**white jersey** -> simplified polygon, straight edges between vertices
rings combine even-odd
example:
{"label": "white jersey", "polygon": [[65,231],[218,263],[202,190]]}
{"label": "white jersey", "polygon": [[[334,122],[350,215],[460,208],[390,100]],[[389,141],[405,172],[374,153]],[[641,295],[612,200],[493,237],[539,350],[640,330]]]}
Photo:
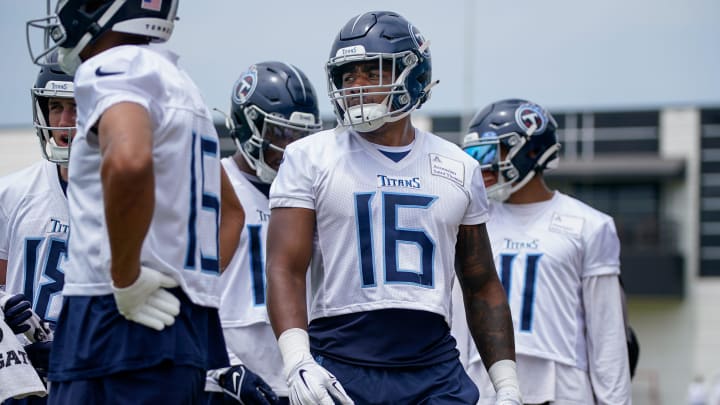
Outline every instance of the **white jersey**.
{"label": "white jersey", "polygon": [[579,201],[556,191],[551,200],[532,204],[491,203],[491,218],[487,225],[497,270],[508,295],[514,326],[517,353],[539,357],[587,370],[587,353],[583,304],[581,292],[582,280],[587,277],[605,275],[619,275],[619,243],[612,218]]}
{"label": "white jersey", "polygon": [[265,264],[267,230],[270,214],[269,202],[267,197],[251,183],[247,174],[241,171],[232,157],[222,159],[222,164],[245,211],[245,224],[238,247],[231,261],[221,276],[222,290],[220,308],[219,312],[232,365],[237,363],[236,358],[261,377],[269,384],[275,393],[281,396],[288,396],[287,384],[283,372],[283,364],[278,345],[270,324],[266,307],[266,287]]}
{"label": "white jersey", "polygon": [[431,134],[416,129],[414,145],[406,157],[397,162],[390,159],[354,131],[337,129],[320,132],[290,144],[287,148],[278,175],[271,188],[270,207],[300,207],[315,210],[319,249],[324,266],[312,266],[310,280],[311,296],[309,320],[352,313],[392,308],[428,311],[442,315],[449,324],[450,308],[450,290],[454,275],[455,247],[459,226],[480,224],[488,219],[487,200],[478,163],[455,145]]}
{"label": "white jersey", "polygon": [[60,185],[57,164],[42,160],[25,169],[0,178],[0,259],[7,261],[6,292],[13,294],[22,293],[33,302],[33,309],[44,319],[56,322],[62,304],[61,293],[63,285],[66,253],[66,243],[69,230],[69,219],[67,201]]}
{"label": "white jersey", "polygon": [[68,198],[70,207],[72,233],[69,244],[69,256],[64,295],[102,295],[111,293],[110,263],[111,259],[104,211],[100,170],[101,158],[95,126],[102,113],[117,103],[130,102],[141,105],[148,111],[153,127],[153,165],[155,189],[155,204],[152,220],[141,250],[141,263],[173,277],[196,305],[218,307],[217,285],[219,280],[218,245],[220,174],[218,139],[211,116],[196,86],[183,70],[177,67],[177,55],[147,46],[119,46],[101,53],[84,62],[76,73],[75,86],[78,131],[73,141],[70,166]]}
{"label": "white jersey", "polygon": [[269,323],[266,307],[266,288],[265,265],[267,227],[270,215],[268,198],[251,183],[244,173],[240,171],[232,157],[228,157],[221,161],[245,212],[245,224],[238,247],[226,269],[221,276],[222,284],[221,304],[219,313],[223,327],[239,327],[259,323]]}
{"label": "white jersey", "polygon": [[[619,275],[619,244],[612,218],[574,199],[556,191],[551,200],[532,204],[503,204],[491,202],[491,218],[487,225],[497,270],[508,293],[513,319],[518,373],[523,399],[529,403],[542,403],[563,400],[569,403],[627,404],[630,400],[630,381],[619,284],[615,276]],[[464,311],[459,304],[453,314],[452,332],[458,341],[461,362],[482,393],[478,404],[489,405],[495,404],[495,392],[468,330]],[[454,291],[455,303],[462,303],[460,292]],[[596,305],[600,299],[607,299],[602,305]]]}

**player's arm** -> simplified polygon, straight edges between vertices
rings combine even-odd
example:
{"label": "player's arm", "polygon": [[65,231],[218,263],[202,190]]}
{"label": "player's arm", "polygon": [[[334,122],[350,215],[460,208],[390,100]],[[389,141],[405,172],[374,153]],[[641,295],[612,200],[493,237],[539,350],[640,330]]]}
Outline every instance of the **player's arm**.
{"label": "player's arm", "polygon": [[306,288],[306,274],[312,254],[315,223],[315,211],[304,208],[272,208],[268,227],[266,263],[267,281],[268,285],[267,296],[268,300],[267,307],[271,323],[276,336],[280,336],[284,331],[293,328],[307,329]]}
{"label": "player's arm", "polygon": [[155,201],[154,189],[152,125],[148,111],[141,105],[129,102],[122,102],[112,106],[105,111],[98,122],[98,130],[99,144],[102,157],[101,174],[106,221],[111,253],[111,274],[114,285],[121,288],[130,285],[138,278],[140,271],[140,257],[142,245],[149,228],[153,213]]}
{"label": "player's arm", "polygon": [[598,404],[624,404],[629,403],[631,394],[630,379],[625,322],[623,316],[623,303],[622,292],[618,275],[606,275],[585,277],[582,281],[582,290],[583,304],[585,309],[589,370],[593,391]]}
{"label": "player's arm", "polygon": [[497,394],[496,403],[511,404],[521,404],[515,361],[514,335],[511,314],[504,289],[498,277],[493,260],[491,247],[485,224],[477,225],[460,225],[456,247],[456,272],[462,289],[468,325],[471,334],[484,363]]}
{"label": "player's arm", "polygon": [[312,404],[333,404],[350,405],[354,403],[333,375],[316,363],[310,352],[309,339],[307,332],[306,273],[312,255],[315,224],[315,211],[307,208],[272,208],[268,228],[266,262],[268,286],[267,295],[268,299],[267,308],[271,323],[278,340],[278,344],[283,360],[283,370],[288,382],[290,397],[294,398],[293,403]]}
{"label": "player's arm", "polygon": [[169,276],[141,264],[140,259],[142,246],[151,222],[155,205],[153,159],[153,138],[151,118],[143,106],[130,102],[122,102],[109,107],[98,121],[98,137],[102,160],[100,168],[106,222],[111,254],[111,273],[113,292],[118,311],[127,319],[158,330],[173,324],[180,309],[180,301],[164,288],[176,287],[178,283]]}
{"label": "player's arm", "polygon": [[245,212],[233,188],[230,180],[226,173],[224,168],[220,164],[221,170],[221,214],[219,234],[220,242],[220,271],[224,271],[234,255],[239,243],[241,234],[245,220]]}
{"label": "player's arm", "polygon": [[490,365],[500,360],[506,359],[515,360],[514,337],[511,315],[505,292],[499,280],[493,261],[491,248],[485,225],[480,224],[470,226],[462,225],[459,230],[456,250],[457,254],[457,266],[456,271],[462,290],[469,328],[485,364]]}

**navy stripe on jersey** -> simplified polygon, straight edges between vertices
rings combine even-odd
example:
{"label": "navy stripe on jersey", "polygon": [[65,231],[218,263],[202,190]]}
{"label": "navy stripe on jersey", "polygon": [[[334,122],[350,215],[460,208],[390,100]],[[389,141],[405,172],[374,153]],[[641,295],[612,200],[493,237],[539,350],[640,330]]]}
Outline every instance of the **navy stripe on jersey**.
{"label": "navy stripe on jersey", "polygon": [[410,150],[401,152],[392,152],[383,150],[379,150],[381,153],[390,159],[397,163],[410,153]]}
{"label": "navy stripe on jersey", "polygon": [[375,367],[414,367],[431,365],[457,358],[456,341],[450,334],[449,327],[441,315],[425,311],[401,309],[384,309],[315,319],[308,325],[312,353],[351,364]]}

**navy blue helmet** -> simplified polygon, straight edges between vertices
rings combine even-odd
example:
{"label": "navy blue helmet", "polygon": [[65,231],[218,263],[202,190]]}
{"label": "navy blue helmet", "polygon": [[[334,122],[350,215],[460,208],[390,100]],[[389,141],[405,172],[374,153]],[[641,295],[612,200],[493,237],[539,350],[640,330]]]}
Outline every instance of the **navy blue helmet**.
{"label": "navy blue helmet", "polygon": [[[64,128],[50,126],[49,111],[49,98],[65,98],[70,99],[74,98],[74,92],[73,77],[64,73],[57,65],[48,65],[41,67],[35,82],[31,90],[31,94],[33,110],[33,124],[40,142],[43,157],[49,161],[66,166],[69,160],[70,146],[70,133],[75,132],[75,126]],[[52,131],[62,131],[68,135],[64,135],[63,143],[69,145],[58,144],[52,135]]]}
{"label": "navy blue helmet", "polygon": [[265,162],[263,153],[269,148],[280,152],[284,151],[283,145],[314,132],[319,131],[322,127],[315,90],[305,74],[295,66],[281,62],[270,61],[255,64],[241,74],[233,87],[231,102],[231,116],[227,123],[228,128],[238,148],[248,163],[255,171],[262,182],[271,183],[277,172]]}
{"label": "navy blue helmet", "polygon": [[[390,11],[375,11],[359,15],[348,21],[335,38],[330,53],[326,68],[330,98],[340,125],[353,127],[357,130],[363,132],[373,131],[386,123],[399,120],[423,104],[429,97],[432,86],[437,83],[432,81],[429,43],[415,26],[398,14]],[[359,62],[371,62],[377,64],[381,78],[383,72],[390,73],[391,80],[376,85],[342,88],[342,76],[348,65]],[[381,103],[363,103],[363,95],[386,95]],[[359,104],[350,102],[352,98],[361,100]]]}
{"label": "navy blue helmet", "polygon": [[[507,99],[490,104],[477,113],[471,121],[462,145],[465,151],[479,161],[482,170],[491,170],[498,173],[498,182],[487,187],[488,197],[503,201],[530,181],[536,174],[557,166],[558,152],[560,148],[557,137],[557,124],[552,115],[539,105],[529,101],[520,99]],[[500,144],[506,153],[501,157]]]}
{"label": "navy blue helmet", "polygon": [[[28,21],[26,26],[30,55],[33,62],[42,66],[44,57],[57,48],[59,56],[58,63],[66,73],[73,74],[81,62],[79,55],[83,49],[109,30],[142,36],[153,42],[164,42],[172,35],[179,0],[128,1],[124,0],[60,0],[57,5],[56,12],[45,17]],[[47,44],[47,48],[35,55],[30,42],[31,29],[41,29],[45,38],[51,39],[54,45]]]}

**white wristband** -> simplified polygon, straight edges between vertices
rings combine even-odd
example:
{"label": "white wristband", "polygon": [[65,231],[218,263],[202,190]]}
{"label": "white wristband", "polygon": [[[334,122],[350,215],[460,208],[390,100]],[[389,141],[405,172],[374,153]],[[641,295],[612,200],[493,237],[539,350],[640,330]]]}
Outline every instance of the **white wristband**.
{"label": "white wristband", "polygon": [[512,360],[506,359],[495,362],[488,370],[489,377],[497,393],[502,388],[511,386],[516,388],[519,393],[519,384],[517,374],[516,362]]}
{"label": "white wristband", "polygon": [[299,328],[292,328],[284,331],[278,338],[278,345],[283,359],[285,374],[287,375],[299,363],[308,358],[312,358],[310,353],[309,338],[307,331]]}

